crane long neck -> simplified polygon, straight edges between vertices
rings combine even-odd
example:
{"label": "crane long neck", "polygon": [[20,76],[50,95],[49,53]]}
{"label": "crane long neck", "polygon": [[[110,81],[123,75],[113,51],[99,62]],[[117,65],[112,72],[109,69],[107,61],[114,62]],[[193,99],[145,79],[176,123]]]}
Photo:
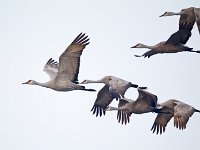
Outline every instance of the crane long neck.
{"label": "crane long neck", "polygon": [[89,84],[90,83],[105,83],[105,80],[104,82],[101,78],[100,80],[87,80]]}
{"label": "crane long neck", "polygon": [[34,80],[34,85],[37,85],[42,87],[51,88],[50,85],[50,83],[48,82],[42,83],[35,81]]}
{"label": "crane long neck", "polygon": [[116,111],[121,110],[121,111],[125,110],[124,107],[118,107],[120,108],[110,106],[109,107],[108,111],[114,111],[118,110]]}
{"label": "crane long neck", "polygon": [[169,12],[169,16],[180,15],[184,14],[182,13],[184,12]]}
{"label": "crane long neck", "polygon": [[154,48],[154,46],[150,46],[148,45],[142,44],[141,48],[145,48],[152,49]]}

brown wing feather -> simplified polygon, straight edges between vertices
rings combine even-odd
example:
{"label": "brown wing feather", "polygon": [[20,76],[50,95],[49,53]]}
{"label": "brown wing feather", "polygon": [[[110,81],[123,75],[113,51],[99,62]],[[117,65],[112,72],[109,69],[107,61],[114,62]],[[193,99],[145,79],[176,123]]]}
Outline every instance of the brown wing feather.
{"label": "brown wing feather", "polygon": [[105,116],[105,110],[110,103],[111,103],[114,98],[112,94],[109,91],[109,87],[110,86],[106,85],[98,92],[97,97],[95,101],[92,109],[90,110],[93,111],[93,114],[96,114],[96,118],[98,115],[101,117],[103,113]]}
{"label": "brown wing feather", "polygon": [[149,106],[156,107],[157,105],[157,96],[144,90],[140,89],[138,89],[138,92],[139,94],[137,99],[136,102],[140,102],[144,104],[145,106],[145,104]]}
{"label": "brown wing feather", "polygon": [[166,42],[166,44],[172,44],[176,45],[174,44],[180,44],[178,43],[182,44],[186,44],[189,39],[191,36],[191,29],[189,28],[184,28],[186,29],[181,29],[176,32],[172,34]]}
{"label": "brown wing feather", "polygon": [[184,9],[182,10],[183,14],[180,16],[179,23],[179,30],[181,29],[188,28],[192,29],[196,19],[195,17],[194,8],[192,7],[190,8]]}
{"label": "brown wing feather", "polygon": [[174,107],[174,126],[177,128],[182,129],[182,130],[186,128],[186,125],[189,119],[189,117],[191,117],[192,116],[194,112],[194,108],[184,103],[180,102]]}
{"label": "brown wing feather", "polygon": [[[130,122],[130,117],[132,113],[128,112],[129,111],[124,111],[118,110],[117,115],[117,119],[119,124],[121,121],[121,124],[125,124],[125,125]],[[122,107],[129,103],[128,101],[124,99],[120,99],[118,104],[118,108]]]}
{"label": "brown wing feather", "polygon": [[[173,114],[169,114],[159,113],[156,118],[152,127],[151,130],[153,130],[153,134],[155,131],[158,135],[160,133],[161,134],[165,132],[165,127],[166,129],[167,124],[173,116]],[[163,111],[166,111],[164,109],[163,107]]]}
{"label": "brown wing feather", "polygon": [[84,36],[86,35],[82,33],[80,33],[74,40],[61,55],[59,58],[59,75],[62,81],[67,79],[73,82],[78,82],[78,78],[80,63],[80,57],[85,47],[89,44],[89,40],[88,36]]}

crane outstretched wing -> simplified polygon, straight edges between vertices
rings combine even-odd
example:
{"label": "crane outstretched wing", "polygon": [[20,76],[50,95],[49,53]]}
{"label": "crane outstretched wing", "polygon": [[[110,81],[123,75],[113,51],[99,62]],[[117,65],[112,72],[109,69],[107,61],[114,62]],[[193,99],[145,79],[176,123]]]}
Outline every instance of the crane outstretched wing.
{"label": "crane outstretched wing", "polygon": [[191,117],[192,116],[194,112],[194,108],[187,104],[180,102],[173,102],[177,104],[174,108],[174,126],[177,128],[182,129],[182,130],[186,128],[186,125],[189,119],[189,117]]}
{"label": "crane outstretched wing", "polygon": [[139,94],[137,100],[137,101],[141,101],[140,102],[144,104],[142,105],[147,105],[153,107],[157,107],[157,96],[153,94],[139,88],[137,89]]}
{"label": "crane outstretched wing", "polygon": [[89,40],[88,36],[84,35],[86,34],[80,33],[74,40],[66,49],[60,56],[59,59],[59,65],[58,72],[59,72],[57,77],[61,80],[65,81],[67,79],[75,83],[79,82],[78,81],[78,77],[80,64],[80,57],[85,47],[90,43]]}
{"label": "crane outstretched wing", "polygon": [[97,97],[91,110],[91,112],[92,110],[94,115],[95,113],[97,117],[99,115],[101,117],[103,113],[105,116],[105,110],[110,103],[111,103],[114,98],[112,94],[111,94],[109,90],[109,86],[107,85],[106,85],[98,92]]}

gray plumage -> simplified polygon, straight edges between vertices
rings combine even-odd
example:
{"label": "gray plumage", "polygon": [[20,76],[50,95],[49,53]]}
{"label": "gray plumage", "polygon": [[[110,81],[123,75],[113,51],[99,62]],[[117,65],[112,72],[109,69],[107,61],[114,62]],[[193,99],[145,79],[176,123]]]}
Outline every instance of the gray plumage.
{"label": "gray plumage", "polygon": [[160,104],[161,110],[162,112],[166,112],[164,113],[158,113],[158,114],[155,120],[151,129],[154,132],[152,133],[156,132],[158,135],[159,133],[161,134],[166,131],[166,127],[168,123],[171,119],[173,116],[174,118],[174,126],[179,129],[182,130],[186,128],[186,125],[189,119],[193,114],[195,112],[200,112],[200,111],[189,105],[177,100],[171,99],[165,102]]}
{"label": "gray plumage", "polygon": [[190,28],[187,28],[183,29],[179,29],[177,32],[173,33],[165,43],[166,44],[174,44],[172,45],[181,44],[186,44],[189,39],[191,36],[191,30]]}
{"label": "gray plumage", "polygon": [[51,58],[50,58],[45,65],[43,71],[47,73],[52,81],[55,77],[56,77],[58,73],[58,69],[59,65],[58,62],[57,62]]}
{"label": "gray plumage", "polygon": [[200,51],[196,51],[189,47],[185,46],[185,45],[191,36],[191,31],[196,20],[196,22],[200,33],[200,8],[196,8],[192,7],[190,8],[184,9],[177,13],[171,12],[166,12],[162,15],[159,17],[165,16],[180,15],[179,24],[179,30],[171,35],[168,39],[167,41],[163,41],[153,46],[150,46],[139,43],[137,45],[130,47],[133,48],[147,48],[151,50],[149,51],[148,51],[142,55],[134,55],[137,57],[150,57],[153,55],[157,54],[172,53],[176,53],[185,51],[190,52],[200,53]]}
{"label": "gray plumage", "polygon": [[151,112],[160,112],[158,107],[157,106],[157,96],[153,94],[139,88],[138,89],[138,97],[135,101],[130,99],[122,98],[120,100],[118,106],[118,108],[110,106],[105,110],[109,111],[116,110],[118,111],[117,116],[118,122],[123,124],[129,123],[131,114],[133,113],[136,114],[141,114]]}
{"label": "gray plumage", "polygon": [[114,98],[113,94],[111,94],[109,90],[109,86],[108,85],[104,85],[104,87],[98,92],[97,97],[91,110],[92,112],[93,110],[93,114],[96,114],[96,118],[99,114],[100,117],[106,113],[105,110],[110,103],[112,102],[115,97]]}
{"label": "gray plumage", "polygon": [[192,29],[196,21],[196,23],[200,34],[200,8],[190,7],[191,8],[186,8],[181,10],[181,12],[166,12],[162,15],[159,17],[167,16],[180,15],[179,22],[179,30],[183,29],[188,28]]}
{"label": "gray plumage", "polygon": [[[134,84],[129,81],[124,80],[120,78],[112,76],[106,76],[101,79],[99,80],[83,80],[85,81],[81,82],[81,84],[98,83],[103,83],[109,87],[109,91],[112,95],[112,96],[118,100],[119,98],[124,97],[125,93],[126,92],[128,88],[133,87],[133,88],[137,88],[139,86],[136,84]],[[142,89],[146,89],[148,87],[139,87]]]}
{"label": "gray plumage", "polygon": [[77,84],[78,82],[78,78],[80,63],[80,58],[85,47],[90,43],[87,35],[80,33],[74,40],[59,57],[59,63],[58,63],[54,60],[51,57],[45,65],[43,70],[49,75],[51,80],[45,83],[40,83],[33,80],[30,80],[22,84],[36,85],[48,88],[50,88],[57,91],[66,91],[79,90],[92,91],[96,91],[93,89],[85,89],[85,87]]}
{"label": "gray plumage", "polygon": [[137,55],[134,56],[138,57],[148,57],[148,58],[152,56],[153,55],[157,54],[172,53],[176,53],[185,51],[190,52],[200,53],[200,51],[195,51],[191,49],[194,49],[183,45],[185,43],[186,43],[191,35],[190,34],[190,30],[188,29],[182,29],[171,35],[169,39],[167,41],[163,41],[153,46],[149,46],[144,44],[139,43],[134,46],[130,47],[133,48],[144,48],[151,49],[142,55],[141,56]]}

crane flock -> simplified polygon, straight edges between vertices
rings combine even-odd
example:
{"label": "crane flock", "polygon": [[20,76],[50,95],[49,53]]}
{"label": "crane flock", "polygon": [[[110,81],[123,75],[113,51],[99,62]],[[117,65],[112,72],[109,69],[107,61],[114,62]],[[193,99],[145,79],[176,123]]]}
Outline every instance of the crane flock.
{"label": "crane flock", "polygon": [[[101,79],[97,80],[85,80],[79,83],[78,81],[78,77],[80,65],[80,58],[85,47],[90,43],[88,36],[84,33],[80,33],[59,57],[59,62],[55,61],[54,59],[50,58],[45,65],[43,71],[47,73],[50,77],[50,81],[43,83],[38,82],[33,80],[29,80],[22,84],[36,85],[52,89],[56,91],[61,91],[65,92],[74,90],[93,91],[97,91],[94,89],[88,89],[80,84],[98,83],[102,83],[105,85],[99,91],[93,106],[91,110],[97,116],[101,116],[105,115],[107,111],[117,111],[117,118],[118,122],[125,125],[130,122],[130,118],[132,114],[140,114],[152,112],[157,113],[157,117],[156,117],[151,129],[153,133],[162,134],[165,130],[168,123],[174,117],[174,126],[177,128],[182,130],[186,128],[186,125],[189,119],[193,114],[195,112],[200,112],[200,111],[189,105],[183,102],[179,101],[175,99],[170,99],[162,103],[158,103],[158,98],[156,95],[146,91],[147,87],[138,85],[128,81],[112,76],[106,76]],[[149,58],[153,55],[157,54],[170,53],[175,53],[185,51],[189,52],[200,53],[200,51],[192,50],[194,49],[186,46],[185,45],[191,36],[191,32],[196,21],[196,23],[200,34],[200,8],[191,7],[186,9],[182,9],[181,12],[176,13],[172,12],[166,12],[162,15],[160,17],[176,15],[180,15],[179,23],[179,27],[178,31],[172,34],[167,41],[161,42],[153,46],[148,46],[144,44],[139,43],[130,48],[146,48],[151,49],[142,55],[134,55],[137,57],[145,57]],[[138,98],[135,100],[129,99],[125,97],[125,92],[131,87],[136,88],[138,92]],[[115,98],[118,102],[118,107],[113,107],[109,105]]]}
{"label": "crane flock", "polygon": [[156,54],[173,53],[184,52],[182,51],[191,52],[200,53],[200,51],[192,50],[194,49],[186,46],[185,45],[191,36],[191,32],[196,21],[196,23],[200,34],[200,8],[197,8],[191,7],[189,8],[180,10],[182,11],[177,13],[171,12],[166,12],[162,15],[159,17],[178,15],[180,15],[179,23],[179,27],[178,31],[172,34],[167,41],[163,41],[155,45],[151,46],[146,45],[141,43],[135,44],[137,45],[130,47],[133,48],[144,48],[151,49],[148,51],[141,56],[139,55],[134,55],[137,57],[146,57],[148,58]]}

